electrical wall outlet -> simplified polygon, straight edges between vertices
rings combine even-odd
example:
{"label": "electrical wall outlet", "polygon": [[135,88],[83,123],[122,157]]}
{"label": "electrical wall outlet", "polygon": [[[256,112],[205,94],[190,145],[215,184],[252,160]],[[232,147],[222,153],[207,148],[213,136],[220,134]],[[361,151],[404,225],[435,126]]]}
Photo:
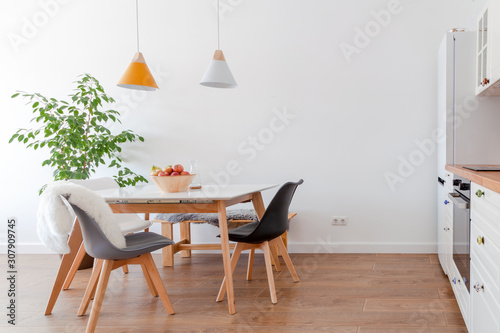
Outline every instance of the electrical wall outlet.
{"label": "electrical wall outlet", "polygon": [[346,216],[332,216],[332,225],[335,226],[346,226],[348,223],[348,217]]}

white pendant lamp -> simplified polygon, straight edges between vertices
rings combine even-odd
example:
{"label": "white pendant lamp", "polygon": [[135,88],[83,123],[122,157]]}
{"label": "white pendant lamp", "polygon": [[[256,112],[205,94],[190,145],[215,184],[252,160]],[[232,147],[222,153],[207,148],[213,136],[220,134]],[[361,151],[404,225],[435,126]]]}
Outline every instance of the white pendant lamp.
{"label": "white pendant lamp", "polygon": [[234,78],[224,57],[222,50],[220,50],[220,39],[219,8],[219,0],[217,0],[217,37],[218,45],[217,49],[214,54],[213,58],[200,83],[201,85],[209,87],[220,88],[234,88],[238,86]]}
{"label": "white pendant lamp", "polygon": [[119,81],[117,85],[124,88],[132,89],[149,91],[153,91],[159,89],[145,61],[145,59],[141,52],[139,52],[139,35],[138,12],[138,0],[136,0],[136,11],[137,33],[137,52],[133,57],[132,61]]}

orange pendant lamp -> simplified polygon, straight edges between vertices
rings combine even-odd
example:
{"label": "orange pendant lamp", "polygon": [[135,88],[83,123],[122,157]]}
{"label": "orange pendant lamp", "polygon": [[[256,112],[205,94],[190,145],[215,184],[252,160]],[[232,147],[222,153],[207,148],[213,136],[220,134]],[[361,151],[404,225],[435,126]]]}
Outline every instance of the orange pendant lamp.
{"label": "orange pendant lamp", "polygon": [[119,81],[117,85],[124,88],[149,91],[153,91],[159,89],[146,63],[145,59],[143,55],[139,50],[139,35],[138,12],[138,0],[136,0],[136,11],[137,33],[137,52],[133,57],[132,61]]}

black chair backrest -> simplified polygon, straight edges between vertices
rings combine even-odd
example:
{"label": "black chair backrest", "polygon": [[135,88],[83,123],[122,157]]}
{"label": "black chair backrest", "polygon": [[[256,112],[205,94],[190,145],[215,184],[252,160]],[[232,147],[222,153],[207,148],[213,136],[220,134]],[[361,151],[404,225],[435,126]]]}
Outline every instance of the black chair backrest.
{"label": "black chair backrest", "polygon": [[71,208],[74,212],[78,219],[82,234],[86,252],[91,256],[98,259],[120,259],[123,255],[123,251],[112,244],[104,234],[99,226],[94,219],[89,216],[86,212],[75,205],[68,202],[62,195],[61,198],[68,208]]}
{"label": "black chair backrest", "polygon": [[297,186],[303,183],[302,178],[297,182],[288,182],[282,185],[268,206],[257,227],[252,233],[245,238],[245,242],[250,243],[258,243],[271,240],[285,233],[288,227],[288,215],[289,207]]}

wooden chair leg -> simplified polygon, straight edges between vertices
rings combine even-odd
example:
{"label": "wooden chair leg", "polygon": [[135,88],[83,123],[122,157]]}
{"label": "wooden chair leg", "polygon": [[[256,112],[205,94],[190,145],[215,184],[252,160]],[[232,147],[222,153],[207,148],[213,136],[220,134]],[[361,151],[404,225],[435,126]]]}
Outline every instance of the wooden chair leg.
{"label": "wooden chair leg", "polygon": [[82,242],[80,246],[77,254],[74,260],[66,278],[63,285],[62,289],[65,290],[69,289],[70,286],[74,278],[79,267],[85,256],[86,252],[84,247],[84,243]]}
{"label": "wooden chair leg", "polygon": [[[174,265],[174,257],[173,246],[167,246],[163,248],[162,249],[162,265],[168,267],[170,267]],[[162,222],[161,225],[161,234],[166,237],[172,240],[173,240],[173,224],[169,222]]]}
{"label": "wooden chair leg", "polygon": [[[186,244],[191,244],[191,236],[190,223],[186,222],[181,222],[180,225],[180,234],[181,240],[185,239],[186,240]],[[192,257],[191,256],[191,250],[182,250],[181,253],[181,257],[186,258]]]}
{"label": "wooden chair leg", "polygon": [[280,272],[281,270],[281,269],[278,256],[277,247],[275,246],[270,246],[270,249],[272,261],[277,271]]}
{"label": "wooden chair leg", "polygon": [[286,249],[287,247],[287,231],[285,231],[285,233],[281,236],[283,243]]}
{"label": "wooden chair leg", "polygon": [[92,274],[90,278],[83,298],[79,309],[77,315],[82,317],[86,312],[90,303],[90,301],[95,293],[96,288],[99,277],[102,269],[103,263],[103,259],[95,259],[94,262]]}
{"label": "wooden chair leg", "polygon": [[94,333],[97,323],[104,296],[112,269],[113,269],[113,260],[104,260],[104,261],[99,280],[97,287],[96,294],[91,311],[90,317],[86,329],[86,333]]}
{"label": "wooden chair leg", "polygon": [[173,315],[175,312],[165,288],[160,276],[153,259],[150,253],[143,255],[144,259],[144,263],[151,280],[154,285],[163,304],[167,312],[168,313]]}
{"label": "wooden chair leg", "polygon": [[141,264],[141,267],[150,291],[153,297],[154,297],[158,296],[158,292],[155,287],[153,283],[149,274],[148,269],[145,264]]}
{"label": "wooden chair leg", "polygon": [[269,242],[264,242],[261,247],[264,252],[264,256],[265,262],[268,281],[270,292],[271,300],[273,304],[277,304],[277,299],[273,273],[271,259],[271,251],[270,247]]}
{"label": "wooden chair leg", "polygon": [[247,272],[246,280],[250,281],[252,277],[253,265],[255,250],[256,249],[251,249],[249,255],[248,261]]}
{"label": "wooden chair leg", "polygon": [[72,231],[68,241],[68,245],[71,251],[67,254],[63,255],[50,296],[47,304],[46,309],[44,314],[47,315],[51,314],[51,313],[59,295],[67,275],[70,269],[78,250],[80,246],[83,241],[81,230],[77,219],[75,220]]}
{"label": "wooden chair leg", "polygon": [[289,256],[286,248],[281,237],[278,237],[272,241],[272,243],[277,245],[280,250],[280,251],[288,269],[290,272],[294,281],[295,282],[299,282],[299,278],[295,270],[292,262]]}
{"label": "wooden chair leg", "polygon": [[124,274],[128,274],[129,272],[128,265],[123,265],[122,267],[122,271]]}
{"label": "wooden chair leg", "polygon": [[[237,262],[244,247],[244,243],[237,243],[232,256],[231,259],[231,268],[232,272],[233,272],[236,266]],[[222,301],[226,292],[226,278],[224,277],[217,297],[216,300],[218,302]]]}
{"label": "wooden chair leg", "polygon": [[[286,249],[287,249],[287,231],[284,231],[286,232],[282,235],[281,236],[282,239]],[[278,255],[281,256],[282,256],[281,252],[282,251],[278,251]],[[279,250],[279,248],[277,249]]]}

